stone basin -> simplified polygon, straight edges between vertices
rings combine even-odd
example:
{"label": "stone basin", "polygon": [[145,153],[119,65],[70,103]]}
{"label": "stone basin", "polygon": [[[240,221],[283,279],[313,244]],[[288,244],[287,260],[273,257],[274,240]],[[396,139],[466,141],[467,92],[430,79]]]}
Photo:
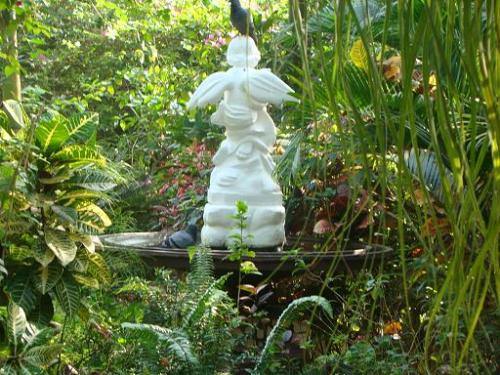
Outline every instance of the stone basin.
{"label": "stone basin", "polygon": [[[270,249],[257,249],[255,258],[246,258],[242,260],[251,260],[263,274],[288,274],[297,269],[299,265],[304,265],[300,268],[315,272],[327,270],[331,273],[349,273],[354,272],[364,267],[371,268],[393,253],[393,249],[389,247],[375,244],[365,244],[357,242],[346,242],[341,245],[316,238],[307,238],[289,237],[286,244],[282,248]],[[105,249],[122,250],[128,250],[136,252],[149,264],[156,267],[165,267],[180,270],[189,270],[189,258],[187,249],[181,249],[165,248],[160,246],[163,234],[159,232],[134,232],[104,235],[99,237]],[[238,263],[227,259],[230,251],[223,249],[210,249],[214,260],[216,272],[234,271],[238,270]]]}

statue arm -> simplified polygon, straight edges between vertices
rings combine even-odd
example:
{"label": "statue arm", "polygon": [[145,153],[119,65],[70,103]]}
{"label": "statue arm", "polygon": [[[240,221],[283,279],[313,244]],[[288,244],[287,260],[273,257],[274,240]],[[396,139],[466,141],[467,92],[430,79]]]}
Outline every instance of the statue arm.
{"label": "statue arm", "polygon": [[274,105],[279,105],[285,101],[299,102],[299,100],[288,93],[294,93],[293,89],[267,69],[263,69],[259,70],[254,70],[249,72],[248,81],[243,83],[243,88],[248,91],[249,95],[255,100],[259,102],[270,103]]}
{"label": "statue arm", "polygon": [[209,104],[215,104],[219,102],[222,98],[224,94],[224,91],[228,89],[230,85],[228,78],[228,74],[224,72],[219,72],[209,75],[196,90],[187,104],[187,108],[203,107]]}

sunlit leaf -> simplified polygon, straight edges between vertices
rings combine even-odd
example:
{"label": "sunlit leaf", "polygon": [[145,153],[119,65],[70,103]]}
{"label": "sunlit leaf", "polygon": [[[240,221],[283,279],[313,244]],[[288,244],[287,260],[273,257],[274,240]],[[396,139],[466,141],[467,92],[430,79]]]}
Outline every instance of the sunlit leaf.
{"label": "sunlit leaf", "polygon": [[353,44],[349,53],[351,60],[355,66],[363,70],[368,71],[368,55],[362,40],[361,38],[358,38]]}
{"label": "sunlit leaf", "polygon": [[46,229],[45,232],[45,240],[48,247],[50,248],[61,263],[64,266],[68,265],[76,257],[77,248],[74,242],[70,237],[68,233],[62,230]]}

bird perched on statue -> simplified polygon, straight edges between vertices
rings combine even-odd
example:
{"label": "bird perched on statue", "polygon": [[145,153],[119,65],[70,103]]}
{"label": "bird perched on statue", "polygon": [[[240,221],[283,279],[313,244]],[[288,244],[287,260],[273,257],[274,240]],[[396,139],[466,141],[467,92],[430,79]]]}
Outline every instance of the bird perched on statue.
{"label": "bird perched on statue", "polygon": [[165,238],[161,244],[162,247],[170,248],[185,249],[196,244],[197,237],[197,233],[198,229],[196,225],[191,222],[186,228],[186,229],[175,232],[169,236]]}
{"label": "bird perched on statue", "polygon": [[255,34],[255,28],[253,22],[252,16],[249,9],[243,8],[239,0],[229,0],[231,9],[230,18],[232,25],[237,29],[240,34],[250,36],[257,44],[257,40]]}

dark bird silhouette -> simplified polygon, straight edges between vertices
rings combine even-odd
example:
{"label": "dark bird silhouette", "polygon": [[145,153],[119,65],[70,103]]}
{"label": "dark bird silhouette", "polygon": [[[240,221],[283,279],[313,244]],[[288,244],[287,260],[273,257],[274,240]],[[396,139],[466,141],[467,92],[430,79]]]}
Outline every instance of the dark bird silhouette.
{"label": "dark bird silhouette", "polygon": [[163,247],[170,248],[185,249],[196,244],[197,234],[197,230],[198,230],[197,226],[193,224],[189,224],[186,229],[176,232],[169,236],[162,242],[161,246]]}
{"label": "dark bird silhouette", "polygon": [[229,0],[231,9],[230,18],[232,25],[237,29],[240,34],[250,36],[257,44],[257,40],[255,34],[255,30],[253,22],[252,16],[249,9],[243,8],[239,0]]}

